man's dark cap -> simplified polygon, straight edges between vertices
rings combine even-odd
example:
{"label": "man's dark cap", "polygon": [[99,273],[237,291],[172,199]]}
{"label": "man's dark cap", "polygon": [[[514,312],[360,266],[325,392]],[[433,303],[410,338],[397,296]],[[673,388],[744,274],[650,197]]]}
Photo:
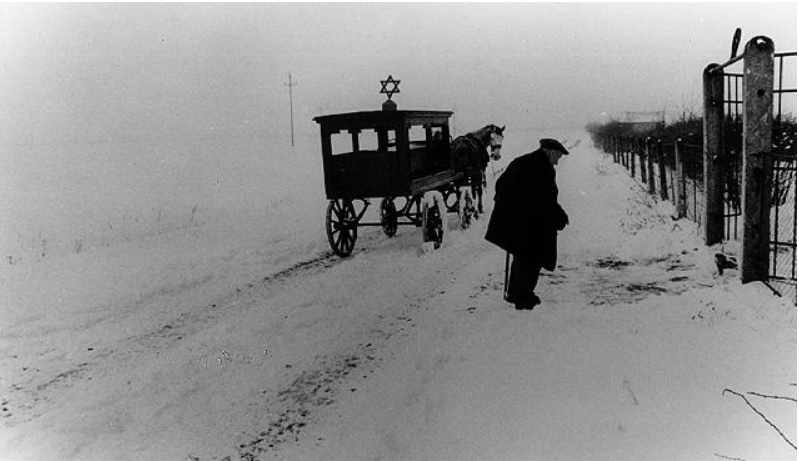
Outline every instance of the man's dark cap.
{"label": "man's dark cap", "polygon": [[569,153],[563,145],[558,141],[554,139],[548,138],[544,138],[540,140],[540,147],[546,149],[550,149],[562,152],[564,155],[568,155]]}

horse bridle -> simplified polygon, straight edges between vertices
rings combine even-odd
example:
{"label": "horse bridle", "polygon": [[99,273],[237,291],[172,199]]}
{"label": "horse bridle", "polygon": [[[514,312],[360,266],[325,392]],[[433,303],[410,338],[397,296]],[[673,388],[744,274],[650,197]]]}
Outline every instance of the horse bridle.
{"label": "horse bridle", "polygon": [[[502,139],[505,137],[502,135],[502,131],[497,130],[492,132],[490,138],[490,143],[491,157],[495,160],[499,160],[501,157],[500,151],[502,147]],[[497,135],[499,136],[492,136]]]}

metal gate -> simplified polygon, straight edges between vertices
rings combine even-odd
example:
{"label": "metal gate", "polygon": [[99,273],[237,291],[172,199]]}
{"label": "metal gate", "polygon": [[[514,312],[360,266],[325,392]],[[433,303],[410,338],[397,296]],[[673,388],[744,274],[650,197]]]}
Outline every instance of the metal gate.
{"label": "metal gate", "polygon": [[785,80],[796,81],[796,76],[785,78],[786,68],[784,64],[786,58],[793,62],[792,69],[796,69],[796,52],[774,53],[776,62],[774,98],[773,151],[767,155],[772,174],[771,189],[768,193],[770,205],[769,272],[769,278],[776,284],[778,291],[784,291],[783,282],[793,282],[793,295],[796,295],[796,275],[797,183],[796,169],[797,151],[796,142],[797,136],[795,115],[791,117],[791,112],[796,110],[796,88],[785,87]]}
{"label": "metal gate", "polygon": [[[732,57],[725,64],[707,66],[705,76],[704,140],[706,184],[706,242],[710,245],[726,240],[739,240],[742,245],[741,277],[744,282],[758,280],[766,282],[788,282],[794,295],[796,283],[796,111],[796,88],[786,88],[785,81],[796,81],[796,52],[775,53],[773,43],[768,37],[758,36],[748,42],[742,55],[736,55],[740,29],[734,38]],[[784,65],[787,59],[792,59],[792,66]]]}
{"label": "metal gate", "polygon": [[739,240],[742,223],[741,192],[742,178],[741,174],[743,149],[742,143],[743,131],[743,98],[742,94],[743,80],[742,72],[724,71],[724,110],[722,139],[723,153],[723,160],[722,164],[724,183],[723,182],[724,196],[725,240]]}

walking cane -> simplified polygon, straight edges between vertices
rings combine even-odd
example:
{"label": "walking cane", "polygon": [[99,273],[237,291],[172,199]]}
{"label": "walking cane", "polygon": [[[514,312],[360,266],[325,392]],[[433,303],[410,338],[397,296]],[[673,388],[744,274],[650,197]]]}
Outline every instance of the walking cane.
{"label": "walking cane", "polygon": [[503,296],[505,301],[509,301],[508,292],[509,271],[510,257],[510,253],[506,251],[505,268],[504,285]]}

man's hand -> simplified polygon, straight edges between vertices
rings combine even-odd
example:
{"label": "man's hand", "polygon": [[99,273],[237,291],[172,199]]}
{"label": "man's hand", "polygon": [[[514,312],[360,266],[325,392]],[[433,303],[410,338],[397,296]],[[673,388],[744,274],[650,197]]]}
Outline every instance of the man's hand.
{"label": "man's hand", "polygon": [[569,218],[567,213],[561,208],[560,209],[560,214],[559,221],[557,224],[557,230],[560,231],[564,229],[568,224],[569,226]]}

